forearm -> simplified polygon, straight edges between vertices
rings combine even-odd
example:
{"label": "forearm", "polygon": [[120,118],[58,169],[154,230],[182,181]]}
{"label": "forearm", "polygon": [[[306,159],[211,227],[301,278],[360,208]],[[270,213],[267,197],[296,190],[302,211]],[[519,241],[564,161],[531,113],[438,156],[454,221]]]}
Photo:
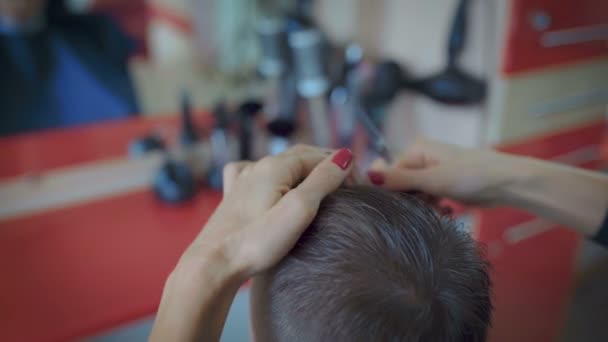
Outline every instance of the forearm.
{"label": "forearm", "polygon": [[240,284],[237,276],[223,260],[214,253],[205,253],[200,257],[193,253],[186,253],[167,280],[152,333],[149,341],[219,341],[225,320],[231,304]]}
{"label": "forearm", "polygon": [[516,207],[569,227],[589,236],[594,236],[600,226],[608,208],[608,176],[581,169],[528,158],[505,155],[501,155],[504,180],[497,196],[497,204]]}

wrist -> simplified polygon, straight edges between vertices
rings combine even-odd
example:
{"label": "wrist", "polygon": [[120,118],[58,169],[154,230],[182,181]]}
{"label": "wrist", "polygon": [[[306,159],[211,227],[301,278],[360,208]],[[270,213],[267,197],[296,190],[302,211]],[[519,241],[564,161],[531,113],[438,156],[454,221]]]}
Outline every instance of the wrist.
{"label": "wrist", "polygon": [[188,249],[180,259],[176,267],[171,275],[172,280],[179,283],[186,283],[203,284],[211,288],[238,288],[244,280],[243,273],[233,259],[227,248],[221,244],[211,246],[209,245],[199,244],[195,242]]}
{"label": "wrist", "polygon": [[495,164],[497,168],[497,182],[495,201],[496,205],[502,205],[518,207],[521,201],[521,197],[528,191],[538,185],[538,173],[535,160],[529,158],[500,153],[499,156],[499,161]]}
{"label": "wrist", "polygon": [[[221,326],[212,324],[219,321],[223,326],[223,320],[241,284],[235,274],[222,256],[221,251],[214,248],[206,248],[193,244],[186,251],[168,278],[164,290],[153,331],[150,340],[166,341],[219,340]],[[217,317],[223,317],[220,321]]]}

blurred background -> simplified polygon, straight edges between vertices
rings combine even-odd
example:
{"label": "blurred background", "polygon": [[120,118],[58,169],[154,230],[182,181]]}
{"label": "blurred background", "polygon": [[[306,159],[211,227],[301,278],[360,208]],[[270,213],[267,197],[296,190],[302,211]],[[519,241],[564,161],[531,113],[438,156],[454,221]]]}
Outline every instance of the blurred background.
{"label": "blurred background", "polygon": [[[0,0],[0,244],[0,268],[5,272],[0,287],[0,337],[6,341],[146,341],[166,277],[183,250],[200,229],[221,198],[221,169],[229,161],[277,154],[296,142],[353,149],[362,174],[376,156],[390,159],[421,135],[468,147],[486,147],[606,172],[608,168],[608,3],[604,0],[376,0]],[[504,208],[480,209],[452,203],[455,213],[477,239],[487,244],[493,269],[495,318],[489,341],[608,341],[608,252],[564,228],[516,210]],[[246,284],[235,300],[222,341],[249,341],[248,291]]]}

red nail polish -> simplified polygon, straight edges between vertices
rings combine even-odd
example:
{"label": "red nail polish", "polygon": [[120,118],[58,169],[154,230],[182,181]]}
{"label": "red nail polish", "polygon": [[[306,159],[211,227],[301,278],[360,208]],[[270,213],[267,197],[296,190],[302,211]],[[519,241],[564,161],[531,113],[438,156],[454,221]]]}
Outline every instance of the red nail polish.
{"label": "red nail polish", "polygon": [[377,171],[373,171],[369,170],[367,174],[368,174],[368,178],[369,178],[372,184],[379,186],[384,184],[385,178],[383,173]]}
{"label": "red nail polish", "polygon": [[332,159],[332,162],[342,169],[343,170],[347,169],[349,166],[353,158],[353,154],[352,153],[349,149],[343,148],[336,153]]}

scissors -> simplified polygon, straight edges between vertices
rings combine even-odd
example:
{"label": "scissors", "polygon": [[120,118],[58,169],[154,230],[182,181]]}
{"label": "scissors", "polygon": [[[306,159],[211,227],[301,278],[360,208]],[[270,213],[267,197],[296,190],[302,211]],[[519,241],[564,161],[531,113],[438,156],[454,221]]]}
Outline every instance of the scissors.
{"label": "scissors", "polygon": [[393,155],[390,151],[387,145],[386,140],[380,131],[376,126],[368,115],[363,108],[358,109],[360,110],[356,110],[357,114],[357,118],[359,122],[363,125],[366,130],[373,149],[383,158],[384,158],[387,163],[392,164],[393,160]]}

